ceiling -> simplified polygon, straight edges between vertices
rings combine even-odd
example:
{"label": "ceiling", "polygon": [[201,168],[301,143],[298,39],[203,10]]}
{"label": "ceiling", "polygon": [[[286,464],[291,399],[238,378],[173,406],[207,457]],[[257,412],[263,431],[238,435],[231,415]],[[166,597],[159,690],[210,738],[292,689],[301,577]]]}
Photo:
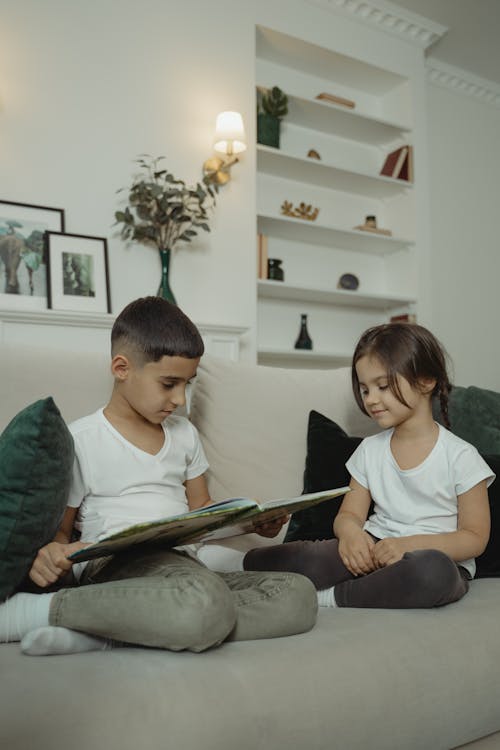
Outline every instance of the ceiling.
{"label": "ceiling", "polygon": [[449,65],[456,66],[477,76],[500,84],[500,45],[498,39],[500,31],[500,0],[393,0],[394,4],[447,27],[448,31],[433,45],[426,51],[429,56]]}

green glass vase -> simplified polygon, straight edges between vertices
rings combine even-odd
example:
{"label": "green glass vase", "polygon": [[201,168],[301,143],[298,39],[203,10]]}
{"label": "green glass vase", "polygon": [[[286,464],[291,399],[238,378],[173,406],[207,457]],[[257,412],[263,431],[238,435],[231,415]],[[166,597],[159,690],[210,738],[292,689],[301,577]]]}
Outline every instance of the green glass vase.
{"label": "green glass vase", "polygon": [[161,281],[158,289],[157,296],[161,297],[174,304],[177,304],[175,297],[170,287],[169,280],[169,272],[171,253],[171,249],[162,249],[164,250],[159,250],[161,263]]}

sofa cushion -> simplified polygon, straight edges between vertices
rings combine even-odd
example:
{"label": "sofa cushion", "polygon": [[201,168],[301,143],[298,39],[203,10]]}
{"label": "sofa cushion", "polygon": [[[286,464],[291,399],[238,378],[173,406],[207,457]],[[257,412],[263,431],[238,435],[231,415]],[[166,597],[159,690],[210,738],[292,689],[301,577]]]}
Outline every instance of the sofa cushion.
{"label": "sofa cushion", "polygon": [[[309,416],[307,439],[307,449],[304,476],[304,493],[313,492],[349,485],[350,477],[345,464],[361,441],[362,437],[349,437],[338,424],[313,409]],[[285,541],[325,539],[333,537],[333,523],[343,498],[342,496],[332,500],[326,501],[313,508],[305,509],[294,514],[289,525]]]}
{"label": "sofa cushion", "polygon": [[[449,416],[452,432],[473,445],[482,453],[498,455],[500,451],[500,393],[494,391],[473,386],[466,387],[454,386],[450,395],[449,404]],[[439,403],[434,399],[433,406],[433,411],[437,421],[442,421],[439,409]]]}
{"label": "sofa cushion", "polygon": [[48,397],[31,404],[14,417],[0,436],[0,602],[11,595],[27,574],[38,549],[52,539],[56,532],[66,505],[73,463],[73,439],[52,398]]}
{"label": "sofa cushion", "polygon": [[[348,436],[339,425],[316,411],[311,411],[308,429],[306,463],[304,477],[304,492],[311,492],[349,484],[350,477],[345,464],[363,438]],[[482,555],[476,558],[476,578],[491,577],[500,577],[500,455],[483,454],[483,457],[497,477],[488,490],[491,519],[491,532],[488,544]],[[333,537],[333,522],[343,499],[340,497],[294,514],[289,525],[285,541],[325,539]]]}

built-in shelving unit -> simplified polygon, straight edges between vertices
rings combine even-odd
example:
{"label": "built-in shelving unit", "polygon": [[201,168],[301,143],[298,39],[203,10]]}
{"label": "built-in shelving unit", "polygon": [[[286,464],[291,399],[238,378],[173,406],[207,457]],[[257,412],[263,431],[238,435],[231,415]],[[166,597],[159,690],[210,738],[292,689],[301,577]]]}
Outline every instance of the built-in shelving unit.
{"label": "built-in shelving unit", "polygon": [[[258,317],[257,344],[259,363],[287,366],[330,367],[348,363],[359,334],[369,326],[388,320],[393,314],[417,310],[415,218],[415,184],[379,174],[388,152],[414,140],[410,81],[399,74],[267,28],[257,27],[256,90],[279,86],[289,97],[289,112],[282,122],[280,149],[257,143],[257,232],[267,237],[268,257],[281,258],[285,274],[285,281],[257,280]],[[308,329],[314,343],[312,352],[293,349],[301,314],[308,314]],[[318,210],[315,220],[292,217],[283,211],[285,201],[294,208],[302,203]],[[376,215],[378,227],[390,230],[391,234],[373,233],[358,229],[368,215]],[[356,275],[360,282],[357,290],[338,289],[339,278],[347,272]],[[355,102],[353,108],[315,98],[323,91]],[[319,159],[308,156],[311,148],[320,155]]]}

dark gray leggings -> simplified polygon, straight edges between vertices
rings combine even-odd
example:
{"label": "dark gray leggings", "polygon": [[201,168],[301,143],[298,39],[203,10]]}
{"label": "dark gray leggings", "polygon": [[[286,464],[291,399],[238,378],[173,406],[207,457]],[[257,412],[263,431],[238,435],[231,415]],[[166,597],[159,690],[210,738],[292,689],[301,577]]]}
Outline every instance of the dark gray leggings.
{"label": "dark gray leggings", "polygon": [[460,599],[468,590],[469,573],[454,562],[445,553],[431,549],[407,552],[400,561],[367,574],[356,577],[345,567],[338,553],[338,539],[320,541],[299,541],[255,549],[248,552],[244,559],[244,570],[289,571],[303,574],[309,578],[318,590],[335,587],[334,595],[337,605],[342,607],[377,608],[425,608],[442,606]]}

